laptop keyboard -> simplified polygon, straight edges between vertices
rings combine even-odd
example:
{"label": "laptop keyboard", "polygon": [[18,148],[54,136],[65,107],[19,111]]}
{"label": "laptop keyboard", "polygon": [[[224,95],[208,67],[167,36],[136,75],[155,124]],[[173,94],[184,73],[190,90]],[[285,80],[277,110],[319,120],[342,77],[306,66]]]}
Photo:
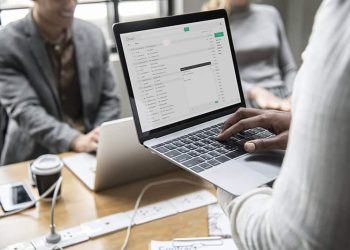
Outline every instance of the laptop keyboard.
{"label": "laptop keyboard", "polygon": [[206,170],[247,153],[244,149],[244,143],[247,141],[260,138],[264,138],[272,136],[273,134],[267,130],[260,127],[243,131],[230,138],[230,140],[223,142],[217,141],[216,137],[221,130],[223,123],[212,126],[177,138],[157,145],[151,148],[186,167],[198,173]]}

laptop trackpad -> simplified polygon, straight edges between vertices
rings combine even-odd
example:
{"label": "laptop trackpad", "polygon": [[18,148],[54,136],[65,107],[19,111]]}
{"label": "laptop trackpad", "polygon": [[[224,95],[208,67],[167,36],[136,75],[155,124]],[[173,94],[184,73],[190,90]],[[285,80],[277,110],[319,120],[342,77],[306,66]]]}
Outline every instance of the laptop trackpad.
{"label": "laptop trackpad", "polygon": [[272,178],[276,177],[278,174],[283,161],[284,155],[284,151],[269,151],[271,152],[266,152],[250,154],[244,156],[236,160],[239,162],[239,163],[257,172],[262,174],[267,177]]}

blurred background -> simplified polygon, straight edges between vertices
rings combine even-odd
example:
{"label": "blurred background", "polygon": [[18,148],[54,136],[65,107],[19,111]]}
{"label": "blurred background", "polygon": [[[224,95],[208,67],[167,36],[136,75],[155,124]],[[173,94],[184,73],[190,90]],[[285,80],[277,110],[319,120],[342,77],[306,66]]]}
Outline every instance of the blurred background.
{"label": "blurred background", "polygon": [[[101,29],[105,37],[106,41],[112,52],[111,59],[112,64],[115,68],[119,93],[123,105],[122,118],[131,115],[131,111],[122,72],[116,51],[111,27],[114,22],[122,22],[157,17],[200,11],[202,4],[208,0],[94,0],[80,0],[75,13],[76,17],[92,22]],[[285,26],[287,34],[296,62],[300,67],[301,61],[301,54],[307,43],[312,27],[313,19],[321,0],[256,0],[251,2],[270,4],[276,7],[281,13]],[[31,0],[0,0],[0,27],[19,19],[26,15],[33,4]]]}

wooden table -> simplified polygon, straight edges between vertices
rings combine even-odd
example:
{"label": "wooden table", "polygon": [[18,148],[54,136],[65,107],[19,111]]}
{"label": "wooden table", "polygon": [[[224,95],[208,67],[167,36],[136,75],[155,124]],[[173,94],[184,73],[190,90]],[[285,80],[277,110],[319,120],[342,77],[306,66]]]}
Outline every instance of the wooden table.
{"label": "wooden table", "polygon": [[[55,223],[58,230],[73,227],[85,222],[116,213],[131,210],[142,188],[151,181],[179,177],[197,181],[214,193],[213,186],[186,172],[181,170],[164,175],[136,182],[95,193],[87,189],[66,167],[63,171],[62,197],[56,205],[55,214]],[[207,208],[203,207],[133,227],[128,249],[148,249],[148,245],[151,240],[169,240],[179,237],[196,237],[208,235],[207,216]],[[39,236],[45,235],[49,232],[50,210],[51,203],[39,202],[36,207],[16,215],[0,219],[0,249],[8,245],[33,239]],[[143,198],[141,206],[195,191],[201,188],[179,183],[172,183],[150,189]],[[124,241],[126,230],[122,230],[70,247],[69,249],[119,249]],[[22,181],[30,185],[27,170],[28,161],[12,165],[0,167],[0,184]],[[35,196],[37,196],[37,191],[33,189]],[[60,156],[66,156],[72,153],[67,153]]]}

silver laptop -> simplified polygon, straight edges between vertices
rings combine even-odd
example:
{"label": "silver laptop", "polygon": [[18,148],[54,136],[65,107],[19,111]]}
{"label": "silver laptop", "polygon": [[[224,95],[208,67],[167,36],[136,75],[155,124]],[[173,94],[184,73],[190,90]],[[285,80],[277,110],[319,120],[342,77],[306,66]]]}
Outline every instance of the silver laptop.
{"label": "silver laptop", "polygon": [[218,10],[142,21],[115,24],[113,28],[127,86],[135,123],[140,142],[145,146],[162,157],[188,171],[205,179],[229,192],[238,195],[271,181],[278,175],[283,158],[283,152],[269,152],[258,154],[246,154],[243,148],[244,142],[248,140],[272,136],[270,132],[261,128],[252,129],[244,131],[233,137],[227,142],[217,142],[216,137],[228,115],[245,106],[239,74],[226,11]]}
{"label": "silver laptop", "polygon": [[132,118],[125,118],[119,120],[103,123],[100,129],[100,137],[96,156],[92,154],[82,153],[63,158],[65,164],[90,190],[99,191],[113,186],[120,185],[140,179],[172,171],[177,169],[169,162],[155,155],[138,143],[134,122]]}

